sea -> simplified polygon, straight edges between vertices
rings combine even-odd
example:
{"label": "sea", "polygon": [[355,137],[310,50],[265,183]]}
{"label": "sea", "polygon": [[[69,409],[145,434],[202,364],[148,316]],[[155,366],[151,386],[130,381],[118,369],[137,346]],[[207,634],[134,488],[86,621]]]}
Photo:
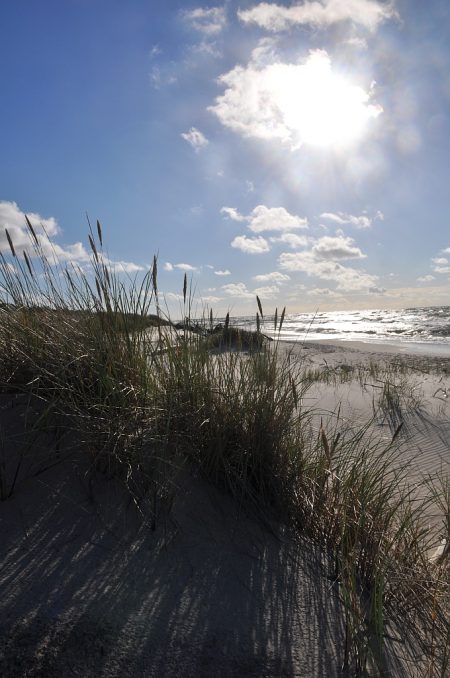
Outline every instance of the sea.
{"label": "sea", "polygon": [[[274,331],[274,316],[265,317],[260,330],[272,337],[278,337],[283,341],[292,341],[296,342],[326,340],[331,341],[356,341],[395,347],[402,351],[423,352],[450,356],[450,306],[406,308],[401,310],[381,309],[375,310],[337,311],[289,314],[285,317],[281,331]],[[256,317],[249,317],[232,319],[233,324],[252,329],[256,328]]]}

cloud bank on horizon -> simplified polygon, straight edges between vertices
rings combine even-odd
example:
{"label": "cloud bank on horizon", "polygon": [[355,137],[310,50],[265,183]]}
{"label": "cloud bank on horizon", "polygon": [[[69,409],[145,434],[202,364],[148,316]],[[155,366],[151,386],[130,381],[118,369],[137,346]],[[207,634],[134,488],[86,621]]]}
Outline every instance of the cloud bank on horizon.
{"label": "cloud bank on horizon", "polygon": [[[13,168],[0,203],[0,252],[9,254],[6,228],[20,253],[28,244],[25,210],[47,254],[57,262],[87,266],[89,255],[79,234],[78,217],[89,205],[104,223],[103,210],[112,224],[107,232],[114,252],[126,251],[126,260],[105,257],[105,264],[131,275],[147,271],[153,248],[160,253],[160,285],[167,290],[168,304],[180,304],[180,275],[192,276],[198,296],[222,312],[249,313],[256,296],[292,310],[333,309],[439,304],[450,298],[450,245],[447,227],[450,136],[450,49],[445,27],[450,11],[434,0],[425,8],[414,7],[402,0],[306,0],[295,2],[164,3],[158,0],[159,24],[155,28],[147,4],[138,2],[143,19],[137,29],[126,7],[113,0],[107,19],[92,8],[78,8],[65,34],[74,43],[91,28],[87,18],[105,18],[107,32],[125,26],[117,57],[104,41],[96,69],[73,65],[73,55],[61,54],[61,71],[66,64],[74,82],[99,114],[98,119],[86,117],[79,95],[74,106],[70,91],[58,124],[49,125],[51,105],[33,123],[24,117],[16,123],[5,109],[0,114],[17,143],[5,148],[5,165]],[[36,132],[51,142],[44,180],[37,180],[42,194],[37,202],[33,174],[24,161],[35,139],[36,159],[43,157]],[[62,205],[64,196],[73,208],[75,192],[61,183],[58,146],[62,146],[73,184],[81,186],[79,213],[71,217]],[[105,173],[85,169],[86,147],[94,147],[105,159]],[[29,11],[51,39],[64,15],[42,15]],[[45,85],[49,101],[56,101],[62,81],[48,68]],[[18,79],[27,59],[26,53],[13,57]],[[62,187],[58,208],[52,206],[51,185]],[[11,36],[21,24],[11,9]],[[19,102],[19,88],[11,85],[10,100]],[[52,63],[51,44],[45,62]]]}

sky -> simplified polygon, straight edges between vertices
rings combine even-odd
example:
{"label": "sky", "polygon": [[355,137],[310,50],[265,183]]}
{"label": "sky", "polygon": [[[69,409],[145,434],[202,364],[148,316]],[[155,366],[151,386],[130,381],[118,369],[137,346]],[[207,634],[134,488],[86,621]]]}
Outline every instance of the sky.
{"label": "sky", "polygon": [[8,255],[7,228],[19,252],[27,247],[25,213],[42,236],[44,228],[52,239],[54,256],[62,263],[88,269],[87,218],[101,221],[107,249],[106,262],[124,279],[145,274],[157,254],[160,287],[172,312],[177,310],[186,272],[197,300],[220,314],[244,315],[256,311],[256,294],[267,311],[286,305],[287,312],[450,305],[450,3],[446,0],[304,0],[300,2],[261,2],[244,0],[206,3],[154,0],[2,0],[0,7],[0,250]]}

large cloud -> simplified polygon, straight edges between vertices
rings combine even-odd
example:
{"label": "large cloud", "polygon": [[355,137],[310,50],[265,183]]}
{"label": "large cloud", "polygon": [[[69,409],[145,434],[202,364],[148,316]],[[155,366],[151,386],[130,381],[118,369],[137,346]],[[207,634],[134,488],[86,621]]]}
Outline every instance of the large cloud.
{"label": "large cloud", "polygon": [[362,133],[369,119],[377,117],[382,111],[381,107],[371,102],[372,91],[353,84],[333,73],[330,58],[326,52],[319,50],[311,52],[304,63],[284,63],[273,55],[271,63],[267,63],[266,52],[262,58],[258,48],[246,67],[239,65],[219,77],[219,82],[225,89],[224,93],[216,98],[215,104],[208,109],[216,115],[222,124],[242,136],[266,140],[277,140],[292,149],[298,148],[305,142],[322,145],[343,144],[347,141],[357,139]]}
{"label": "large cloud", "polygon": [[349,20],[362,26],[373,33],[381,23],[397,16],[392,4],[375,0],[307,0],[306,2],[295,4],[289,7],[272,3],[263,2],[247,10],[239,10],[238,15],[242,22],[256,24],[270,31],[275,32],[286,30],[295,25],[310,25],[318,27],[325,27],[342,21]]}
{"label": "large cloud", "polygon": [[368,290],[376,286],[377,277],[369,274],[364,271],[354,269],[345,266],[335,261],[329,261],[322,259],[318,259],[312,251],[303,251],[305,252],[286,253],[282,253],[279,258],[279,263],[281,268],[288,271],[301,271],[312,277],[316,277],[323,280],[333,281],[337,283],[337,289],[349,291],[362,290]]}

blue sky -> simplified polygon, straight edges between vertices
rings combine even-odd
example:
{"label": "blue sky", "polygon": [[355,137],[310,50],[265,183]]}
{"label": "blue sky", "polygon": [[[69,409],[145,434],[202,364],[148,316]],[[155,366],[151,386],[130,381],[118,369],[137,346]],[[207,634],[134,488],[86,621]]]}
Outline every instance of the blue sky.
{"label": "blue sky", "polygon": [[158,253],[160,285],[171,307],[177,309],[184,271],[188,271],[197,295],[219,313],[229,309],[235,314],[253,312],[257,293],[267,309],[286,304],[288,311],[402,307],[450,303],[450,5],[446,0],[380,2],[376,0],[321,0],[292,3],[250,2],[201,3],[131,0],[3,0],[0,6],[1,147],[0,180],[0,248],[6,251],[5,227],[13,234],[15,243],[25,246],[24,213],[51,233],[59,260],[86,266],[86,213],[103,224],[109,260],[121,275],[140,275]]}

